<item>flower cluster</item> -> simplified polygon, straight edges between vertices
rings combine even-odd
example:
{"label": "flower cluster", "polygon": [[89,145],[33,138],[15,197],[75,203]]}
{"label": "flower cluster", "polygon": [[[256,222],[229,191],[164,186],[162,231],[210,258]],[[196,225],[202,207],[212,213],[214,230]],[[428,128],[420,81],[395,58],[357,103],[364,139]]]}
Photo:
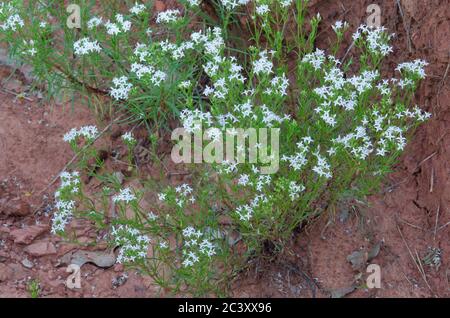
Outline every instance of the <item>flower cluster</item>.
{"label": "flower cluster", "polygon": [[103,23],[103,21],[102,17],[97,17],[95,16],[88,20],[87,25],[88,29],[91,30],[99,26]]}
{"label": "flower cluster", "polygon": [[253,62],[253,70],[256,75],[265,74],[269,74],[273,72],[272,67],[273,69],[273,63],[269,60],[267,55],[267,51],[263,51],[259,53],[259,59]]}
{"label": "flower cluster", "polygon": [[184,247],[183,251],[184,259],[182,263],[184,267],[190,267],[199,262],[202,256],[206,256],[210,258],[216,254],[216,246],[200,231],[191,226],[185,228],[182,232],[184,241]]}
{"label": "flower cluster", "polygon": [[133,86],[132,84],[128,82],[128,78],[125,76],[120,76],[122,77],[115,78],[112,80],[114,87],[112,87],[110,93],[113,98],[117,100],[127,100],[130,92]]}
{"label": "flower cluster", "polygon": [[81,186],[79,174],[78,172],[62,172],[60,176],[61,183],[60,186],[55,193],[55,206],[56,210],[52,217],[52,225],[51,232],[54,234],[64,232],[66,226],[72,218],[75,207],[75,202],[72,198],[76,195],[80,193]]}
{"label": "flower cluster", "polygon": [[158,194],[158,199],[163,202],[166,202],[170,204],[174,205],[179,208],[184,208],[187,202],[193,205],[196,201],[195,195],[194,197],[192,187],[187,184],[182,184],[173,188],[175,189],[170,188],[166,191],[162,193]]}
{"label": "flower cluster", "polygon": [[4,23],[0,23],[0,28],[4,31],[12,31],[14,32],[23,27],[24,27],[24,21],[20,16],[17,11],[17,7],[16,9],[11,3],[6,3],[2,2],[1,4],[0,2],[0,19],[2,20],[6,17]]}
{"label": "flower cluster", "polygon": [[127,20],[125,20],[124,16],[120,14],[116,14],[115,18],[116,22],[114,23],[108,20],[105,24],[106,29],[108,34],[113,36],[130,31],[131,27],[131,22]]}
{"label": "flower cluster", "polygon": [[141,14],[146,8],[144,4],[140,4],[136,3],[135,4],[131,9],[130,7],[130,13],[137,15]]}
{"label": "flower cluster", "polygon": [[388,54],[393,52],[393,48],[388,44],[389,40],[393,37],[393,34],[386,34],[386,27],[369,27],[366,25],[361,25],[358,29],[353,35],[353,40],[356,42],[360,41],[364,36],[366,41],[369,51],[375,54],[378,54],[382,56],[387,56]]}
{"label": "flower cluster", "polygon": [[101,48],[97,41],[92,41],[88,38],[86,37],[74,42],[74,51],[76,55],[86,55],[90,53],[95,52],[99,53],[101,50]]}
{"label": "flower cluster", "polygon": [[428,65],[429,64],[425,61],[420,59],[410,62],[400,63],[396,69],[396,70],[402,73],[406,73],[406,75],[410,74],[414,76],[416,76],[420,79],[424,79],[426,77],[426,73],[425,72],[424,67]]}
{"label": "flower cluster", "polygon": [[251,1],[249,0],[220,0],[220,1],[225,8],[230,11],[235,9],[239,6],[248,4]]}
{"label": "flower cluster", "polygon": [[120,251],[116,261],[123,264],[126,263],[130,263],[138,261],[142,261],[146,260],[148,248],[151,241],[149,237],[141,233],[139,230],[128,225],[121,225],[112,228],[111,235],[113,236],[114,242],[117,246],[121,246]]}
{"label": "flower cluster", "polygon": [[158,13],[156,20],[156,23],[160,24],[165,23],[172,23],[177,21],[180,17],[181,12],[177,9],[171,9]]}
{"label": "flower cluster", "polygon": [[131,146],[135,145],[137,141],[134,137],[132,133],[133,132],[127,132],[121,136],[122,139],[127,145]]}
{"label": "flower cluster", "polygon": [[88,125],[90,126],[84,126],[79,129],[73,128],[68,132],[64,135],[63,140],[66,142],[73,143],[71,142],[76,142],[79,137],[83,137],[90,141],[94,140],[98,135],[98,130],[96,126]]}
{"label": "flower cluster", "polygon": [[187,0],[187,1],[189,5],[189,6],[194,7],[199,6],[201,2],[201,0]]}
{"label": "flower cluster", "polygon": [[343,22],[339,20],[340,21],[336,21],[334,25],[332,27],[335,33],[340,33],[346,30],[349,26],[349,24],[345,21]]}
{"label": "flower cluster", "polygon": [[118,202],[122,202],[129,203],[136,200],[136,195],[132,192],[130,188],[123,188],[125,189],[121,189],[119,193],[112,198],[113,202],[118,203]]}
{"label": "flower cluster", "polygon": [[28,41],[24,40],[24,46],[25,48],[23,54],[32,56],[33,58],[37,52],[36,47],[35,49],[35,44],[34,40],[30,40]]}

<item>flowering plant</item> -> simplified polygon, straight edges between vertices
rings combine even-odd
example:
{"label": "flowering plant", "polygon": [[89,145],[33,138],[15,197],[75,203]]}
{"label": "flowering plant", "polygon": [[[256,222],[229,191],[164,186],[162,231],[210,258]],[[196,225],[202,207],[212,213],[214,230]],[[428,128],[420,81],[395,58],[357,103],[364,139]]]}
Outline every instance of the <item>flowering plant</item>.
{"label": "flowering plant", "polygon": [[[261,155],[253,162],[238,163],[232,160],[221,160],[192,167],[191,181],[174,186],[141,181],[138,188],[124,187],[113,178],[93,173],[103,184],[103,190],[97,196],[83,191],[77,172],[62,174],[60,188],[55,195],[57,210],[54,214],[52,232],[61,234],[74,216],[92,219],[102,229],[109,229],[108,239],[111,245],[121,246],[117,261],[142,269],[162,287],[195,295],[224,294],[229,280],[248,264],[248,259],[267,253],[267,246],[275,247],[269,252],[281,251],[298,226],[320,213],[335,209],[340,203],[355,204],[376,190],[403,150],[415,127],[431,115],[410,104],[416,88],[425,75],[426,62],[419,60],[398,64],[396,78],[382,78],[381,63],[393,49],[389,43],[391,36],[385,28],[357,27],[352,36],[358,61],[345,62],[336,56],[345,34],[351,27],[340,20],[331,27],[337,35],[329,49],[321,50],[314,45],[321,16],[309,18],[310,32],[305,34],[307,0],[212,0],[219,20],[214,20],[199,8],[201,1],[186,0],[184,9],[169,9],[151,16],[147,3],[115,8],[101,16],[86,3],[83,10],[84,24],[79,32],[66,29],[60,19],[55,25],[43,18],[63,18],[51,5],[24,7],[18,0],[0,6],[0,26],[4,38],[10,45],[11,53],[35,67],[36,75],[47,80],[50,91],[57,83],[50,70],[59,70],[56,74],[77,91],[109,95],[112,105],[130,114],[133,121],[161,128],[171,119],[177,120],[190,135],[205,128],[208,140],[219,141],[226,135],[237,136],[239,128],[245,131],[267,127],[279,131],[279,145],[258,141],[255,146]],[[63,137],[75,151],[90,151],[88,158],[99,156],[90,142],[87,149],[77,147],[80,139],[94,140],[98,132],[94,126],[71,130]],[[232,31],[243,12],[249,15],[245,36],[251,47],[240,46]],[[121,137],[129,149],[128,159],[131,165],[137,141],[130,132]],[[239,146],[228,150],[237,156],[250,157],[252,151]],[[268,160],[277,162],[277,169],[270,174],[263,172]],[[55,29],[64,32],[64,47],[56,45],[61,36]],[[189,34],[186,25],[196,25]]]}

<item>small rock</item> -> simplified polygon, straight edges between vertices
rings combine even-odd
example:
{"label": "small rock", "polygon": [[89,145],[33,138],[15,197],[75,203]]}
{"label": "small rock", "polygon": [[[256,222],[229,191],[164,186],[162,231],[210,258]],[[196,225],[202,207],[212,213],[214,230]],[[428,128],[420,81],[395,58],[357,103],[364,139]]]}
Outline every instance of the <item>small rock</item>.
{"label": "small rock", "polygon": [[354,286],[350,286],[348,287],[341,288],[334,290],[333,289],[330,293],[330,297],[333,298],[342,298],[356,290],[356,287]]}
{"label": "small rock", "polygon": [[33,262],[32,262],[26,258],[23,260],[21,261],[23,262],[21,262],[24,267],[29,269],[33,268],[34,264]]}
{"label": "small rock", "polygon": [[5,239],[9,236],[10,230],[8,227],[4,226],[0,226],[0,239]]}
{"label": "small rock", "polygon": [[128,275],[125,273],[122,274],[112,279],[112,288],[115,289],[125,284],[128,279]]}
{"label": "small rock", "polygon": [[64,255],[60,260],[60,265],[66,265],[75,264],[81,267],[86,263],[94,263],[97,267],[107,268],[112,267],[116,262],[116,257],[113,250],[109,251],[86,251],[81,250],[77,251],[72,251]]}
{"label": "small rock", "polygon": [[13,271],[9,267],[4,264],[0,264],[0,282],[3,282],[9,279],[13,276]]}
{"label": "small rock", "polygon": [[40,235],[47,231],[48,230],[48,226],[44,225],[34,225],[36,226],[32,226],[21,229],[17,229],[10,232],[10,235],[16,244],[29,244]]}
{"label": "small rock", "polygon": [[363,268],[366,264],[368,259],[368,255],[367,251],[363,250],[359,250],[361,251],[355,251],[347,257],[347,260],[351,263],[353,271],[354,270],[362,270]]}
{"label": "small rock", "polygon": [[37,242],[30,245],[25,248],[24,251],[29,254],[36,257],[40,257],[50,255],[56,254],[56,249],[53,243],[42,241],[44,242]]}
{"label": "small rock", "polygon": [[8,258],[8,254],[5,252],[0,251],[0,262],[5,262]]}
{"label": "small rock", "polygon": [[31,206],[27,203],[21,200],[15,199],[17,200],[12,200],[6,204],[6,206],[0,208],[0,214],[4,214],[8,216],[15,216],[22,217],[30,215],[32,213]]}
{"label": "small rock", "polygon": [[8,90],[16,93],[20,93],[23,89],[23,84],[21,81],[14,79],[12,79],[3,84],[4,88]]}

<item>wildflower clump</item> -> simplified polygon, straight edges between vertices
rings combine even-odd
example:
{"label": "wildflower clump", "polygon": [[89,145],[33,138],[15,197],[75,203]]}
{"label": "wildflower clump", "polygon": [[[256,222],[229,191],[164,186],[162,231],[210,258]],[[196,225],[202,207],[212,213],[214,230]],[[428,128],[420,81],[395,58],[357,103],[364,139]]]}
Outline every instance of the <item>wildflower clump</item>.
{"label": "wildflower clump", "polygon": [[81,188],[80,177],[79,173],[75,171],[76,172],[65,172],[61,173],[60,177],[61,181],[61,185],[55,193],[55,211],[52,218],[52,225],[51,232],[54,234],[59,234],[64,232],[67,224],[71,221],[75,210],[77,197],[81,194]]}
{"label": "wildflower clump", "polygon": [[[79,156],[79,170],[97,178],[103,188],[99,193],[87,194],[82,191],[78,173],[64,173],[61,177],[61,185],[55,196],[57,210],[54,214],[52,232],[60,234],[73,217],[85,217],[96,222],[110,245],[119,248],[118,262],[138,267],[163,288],[195,295],[224,294],[226,283],[255,257],[267,252],[268,243],[281,252],[297,228],[304,222],[341,204],[358,204],[376,192],[418,126],[432,115],[411,102],[418,85],[426,76],[426,61],[419,60],[397,64],[393,78],[383,76],[382,62],[393,50],[391,43],[393,36],[385,27],[374,28],[364,25],[353,27],[343,20],[329,26],[334,32],[328,48],[317,49],[315,43],[321,18],[318,14],[306,19],[306,0],[227,0],[213,1],[217,16],[211,18],[201,11],[200,1],[186,0],[183,8],[172,8],[149,15],[147,3],[136,3],[128,9],[113,9],[102,16],[90,12],[80,34],[60,28],[66,35],[66,53],[54,48],[41,10],[34,21],[18,3],[0,6],[0,26],[13,52],[23,52],[18,56],[35,66],[39,74],[55,85],[61,81],[46,77],[56,68],[60,77],[71,83],[77,92],[96,92],[109,97],[110,111],[127,113],[130,122],[147,127],[153,147],[164,141],[160,133],[169,131],[170,124],[177,123],[189,137],[201,137],[210,142],[199,156],[213,159],[184,165],[188,171],[182,180],[154,179],[148,175],[130,173],[119,182],[107,170],[89,167],[88,158],[98,158],[94,143],[99,131],[93,126],[71,129],[63,138]],[[146,144],[129,131],[120,138],[128,149],[128,167],[132,170],[137,167],[132,160],[136,146]],[[338,55],[346,34],[352,31],[353,60]],[[249,33],[244,45],[233,34],[242,14],[250,15],[242,37]],[[172,175],[157,148],[149,151],[152,164],[159,165],[163,174]],[[61,61],[63,57],[77,67],[53,65],[48,61]],[[227,148],[221,147],[227,137],[238,141]]]}

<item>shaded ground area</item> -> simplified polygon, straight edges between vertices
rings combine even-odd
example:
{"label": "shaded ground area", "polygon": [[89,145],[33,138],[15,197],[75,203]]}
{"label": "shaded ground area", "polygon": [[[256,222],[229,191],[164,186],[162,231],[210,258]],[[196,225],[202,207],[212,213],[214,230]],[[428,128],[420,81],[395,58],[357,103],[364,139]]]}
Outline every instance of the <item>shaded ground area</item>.
{"label": "shaded ground area", "polygon": [[[423,83],[416,96],[416,103],[433,114],[433,118],[419,129],[379,195],[370,198],[370,208],[331,211],[303,229],[293,240],[291,246],[274,263],[260,262],[237,280],[233,287],[235,296],[265,297],[279,296],[284,297],[395,297],[450,296],[450,245],[450,165],[450,129],[449,51],[450,14],[448,1],[427,0],[423,1],[400,1],[401,12],[396,1],[374,1],[382,7],[382,23],[397,35],[393,44],[395,51],[385,69],[387,75],[391,75],[396,63],[417,58],[424,58],[431,64],[427,69],[428,77]],[[63,285],[68,275],[65,266],[58,267],[61,257],[76,246],[62,243],[58,238],[50,236],[48,226],[51,213],[51,194],[55,187],[42,191],[73,156],[69,147],[61,138],[70,128],[95,123],[95,119],[87,109],[78,105],[72,109],[70,103],[59,105],[40,103],[38,96],[31,96],[32,101],[19,97],[27,85],[19,74],[10,77],[11,68],[0,67],[0,77],[3,81],[0,98],[0,297],[28,297],[27,285],[30,280],[37,279],[41,286],[41,296],[106,297],[140,297],[159,296],[150,279],[131,271],[125,271],[119,264],[105,270],[88,263],[82,267],[83,287],[80,291],[70,290]],[[355,28],[364,20],[366,7],[373,1],[310,1],[311,15],[320,12],[324,20],[318,43],[318,47],[326,47],[332,23],[337,20],[346,20]],[[369,290],[365,287],[366,267],[369,263],[380,265],[382,288]],[[95,236],[85,224],[73,224],[74,231],[87,242]],[[356,264],[353,269],[347,257],[353,253]],[[368,255],[375,250],[377,255],[368,262]],[[105,143],[107,147],[111,147],[109,138]],[[104,250],[105,246],[100,245],[95,248]]]}
{"label": "shaded ground area", "polygon": [[[47,191],[43,191],[73,156],[71,149],[61,138],[69,129],[95,123],[95,119],[87,108],[77,104],[72,108],[70,103],[59,105],[39,102],[38,96],[30,96],[33,101],[19,97],[20,93],[27,88],[17,75],[10,77],[11,69],[1,66],[0,73],[2,79],[10,78],[8,83],[4,82],[0,98],[0,268],[0,297],[26,297],[30,295],[26,288],[33,279],[39,281],[41,289],[41,296],[63,296],[108,297],[117,296],[140,297],[157,295],[147,279],[133,272],[125,272],[122,266],[118,265],[106,270],[87,263],[82,268],[82,290],[76,291],[65,288],[66,274],[66,266],[59,266],[61,256],[78,246],[60,242],[59,238],[50,235],[49,228],[52,206],[52,193],[56,186],[50,187]],[[72,227],[80,237],[80,242],[92,240],[92,234],[88,225],[75,222]],[[96,249],[104,250],[105,246],[100,244]],[[122,286],[118,286],[123,282],[127,282]]]}

